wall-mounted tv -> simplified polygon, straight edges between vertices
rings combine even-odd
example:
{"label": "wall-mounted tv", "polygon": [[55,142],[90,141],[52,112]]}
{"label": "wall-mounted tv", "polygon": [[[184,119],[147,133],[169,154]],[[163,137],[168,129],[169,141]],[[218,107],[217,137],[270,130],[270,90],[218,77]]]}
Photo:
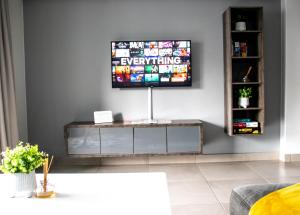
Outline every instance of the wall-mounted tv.
{"label": "wall-mounted tv", "polygon": [[113,88],[144,87],[167,87],[192,86],[191,47],[191,40],[149,40],[147,41],[111,41],[111,63],[112,85]]}

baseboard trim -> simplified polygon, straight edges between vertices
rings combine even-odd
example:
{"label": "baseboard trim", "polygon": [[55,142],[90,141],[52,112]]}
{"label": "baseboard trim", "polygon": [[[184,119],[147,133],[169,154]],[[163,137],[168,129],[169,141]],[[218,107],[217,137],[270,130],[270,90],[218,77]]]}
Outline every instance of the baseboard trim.
{"label": "baseboard trim", "polygon": [[290,154],[290,160],[291,162],[296,161],[300,161],[300,154]]}
{"label": "baseboard trim", "polygon": [[281,161],[286,162],[295,162],[300,161],[300,154],[281,154],[280,159]]}
{"label": "baseboard trim", "polygon": [[[161,155],[151,156],[127,157],[117,157],[95,158],[79,158],[61,157],[57,157],[54,164],[58,165],[62,164],[71,165],[141,165],[164,164],[197,163],[225,162],[232,162],[249,161],[270,160],[272,161],[279,160],[279,153],[275,152],[270,153],[254,153],[232,154],[220,154],[198,155],[169,155],[165,156]],[[297,158],[300,162],[300,155],[294,156],[295,161]]]}

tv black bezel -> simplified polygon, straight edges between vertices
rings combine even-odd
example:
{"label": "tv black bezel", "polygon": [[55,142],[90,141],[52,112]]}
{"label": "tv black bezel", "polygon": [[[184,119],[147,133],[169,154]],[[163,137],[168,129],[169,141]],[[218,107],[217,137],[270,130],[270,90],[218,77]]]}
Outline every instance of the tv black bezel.
{"label": "tv black bezel", "polygon": [[[110,50],[111,59],[110,66],[111,80],[112,88],[149,88],[147,87],[156,88],[164,88],[183,87],[191,87],[192,85],[192,70],[193,72],[192,63],[192,41],[190,40],[185,40],[177,39],[175,40],[118,40],[110,41]],[[190,43],[190,65],[191,69],[190,74],[190,81],[188,82],[183,82],[187,84],[181,85],[183,84],[178,85],[174,85],[174,81],[171,86],[170,83],[169,81],[168,84],[169,85],[163,86],[164,85],[159,85],[159,86],[151,84],[147,85],[144,84],[140,86],[136,86],[132,85],[132,81],[130,86],[114,86],[112,71],[112,43],[115,42],[150,42],[148,41],[152,42],[152,41],[156,42],[173,41],[189,41]],[[159,83],[161,83],[160,81]],[[182,83],[181,81],[180,83]]]}

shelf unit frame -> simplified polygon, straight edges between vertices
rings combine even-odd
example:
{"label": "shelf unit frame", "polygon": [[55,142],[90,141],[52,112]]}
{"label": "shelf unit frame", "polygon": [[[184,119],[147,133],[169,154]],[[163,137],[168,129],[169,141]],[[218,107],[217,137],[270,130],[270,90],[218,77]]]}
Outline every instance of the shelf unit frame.
{"label": "shelf unit frame", "polygon": [[[235,111],[243,111],[252,115],[255,110],[256,119],[260,125],[260,134],[264,134],[265,118],[265,110],[264,87],[264,59],[263,42],[264,38],[263,31],[263,7],[229,7],[223,14],[223,33],[224,55],[224,95],[225,101],[224,105],[225,110],[224,119],[225,126],[224,127],[225,132],[230,136],[239,135],[246,135],[244,134],[234,134],[233,122]],[[251,85],[257,88],[258,93],[256,102],[259,107],[240,108],[236,108],[233,102],[233,91],[234,87],[241,86],[248,86]],[[235,38],[239,35],[242,35],[242,38],[249,36],[257,35],[257,54],[252,56],[243,57],[239,57],[233,56],[232,43],[233,43],[232,34]],[[239,63],[243,65],[243,61],[250,61],[255,62],[257,69],[255,72],[257,72],[257,80],[252,81],[244,83],[240,80],[240,81],[233,80],[233,73],[238,71],[233,71],[233,61],[242,61]],[[253,12],[255,14],[256,12],[256,25],[257,29],[248,29],[245,31],[236,31],[233,27],[233,19],[232,14],[237,12],[237,11],[249,13]],[[252,133],[247,135],[253,135]]]}

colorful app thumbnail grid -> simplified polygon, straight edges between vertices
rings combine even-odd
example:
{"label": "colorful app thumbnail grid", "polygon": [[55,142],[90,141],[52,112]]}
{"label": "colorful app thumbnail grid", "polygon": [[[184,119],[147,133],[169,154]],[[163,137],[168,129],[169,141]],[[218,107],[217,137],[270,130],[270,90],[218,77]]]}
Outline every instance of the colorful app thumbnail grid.
{"label": "colorful app thumbnail grid", "polygon": [[[124,83],[122,82],[137,83],[146,83],[144,82],[153,83],[179,83],[189,81],[191,81],[191,60],[190,41],[131,41],[129,42],[123,41],[112,42],[112,59],[111,63],[112,67],[112,78],[113,82]],[[129,86],[128,84],[124,86]],[[138,86],[143,86],[139,84]]]}
{"label": "colorful app thumbnail grid", "polygon": [[144,48],[148,48],[153,49],[154,48],[158,48],[158,42],[154,41],[147,41],[146,43],[145,41]]}
{"label": "colorful app thumbnail grid", "polygon": [[170,82],[171,75],[169,74],[164,74],[160,75],[160,82]]}
{"label": "colorful app thumbnail grid", "polygon": [[145,73],[158,73],[159,68],[158,67],[157,65],[146,65],[145,68]]}
{"label": "colorful app thumbnail grid", "polygon": [[158,56],[158,51],[159,53],[158,48],[154,48],[150,49],[151,48],[145,48],[144,51],[144,55],[146,56],[153,57]]}
{"label": "colorful app thumbnail grid", "polygon": [[140,73],[138,74],[143,73],[144,73],[144,66],[130,66],[130,73],[133,74]]}
{"label": "colorful app thumbnail grid", "polygon": [[121,42],[112,42],[112,49],[129,49],[130,47],[130,43],[128,42],[123,42],[119,41]]}
{"label": "colorful app thumbnail grid", "polygon": [[190,56],[190,48],[177,48],[173,50],[173,56],[182,56],[182,57],[186,56]]}
{"label": "colorful app thumbnail grid", "polygon": [[143,57],[144,55],[144,49],[130,49],[130,56],[133,57]]}
{"label": "colorful app thumbnail grid", "polygon": [[144,82],[144,74],[131,74],[131,80],[130,78],[131,82]]}
{"label": "colorful app thumbnail grid", "polygon": [[123,74],[128,73],[126,74],[130,73],[130,67],[128,66],[116,66],[115,69],[115,73],[118,74]]}
{"label": "colorful app thumbnail grid", "polygon": [[165,49],[159,49],[159,56],[163,57],[168,56],[172,56],[173,52],[172,48],[169,48]]}
{"label": "colorful app thumbnail grid", "polygon": [[172,73],[172,71],[173,65],[159,65],[159,73]]}
{"label": "colorful app thumbnail grid", "polygon": [[159,82],[159,75],[157,74],[145,74],[145,82]]}
{"label": "colorful app thumbnail grid", "polygon": [[140,49],[144,48],[144,42],[130,42],[130,49]]}
{"label": "colorful app thumbnail grid", "polygon": [[173,46],[173,45],[172,41],[159,41],[159,48],[172,48]]}
{"label": "colorful app thumbnail grid", "polygon": [[119,58],[120,57],[130,57],[130,54],[129,49],[117,49],[115,50],[116,52],[115,56]]}
{"label": "colorful app thumbnail grid", "polygon": [[176,74],[172,74],[171,77],[171,82],[185,82],[187,79],[187,74],[185,73],[180,73]]}
{"label": "colorful app thumbnail grid", "polygon": [[173,65],[173,73],[187,73],[187,65]]}

